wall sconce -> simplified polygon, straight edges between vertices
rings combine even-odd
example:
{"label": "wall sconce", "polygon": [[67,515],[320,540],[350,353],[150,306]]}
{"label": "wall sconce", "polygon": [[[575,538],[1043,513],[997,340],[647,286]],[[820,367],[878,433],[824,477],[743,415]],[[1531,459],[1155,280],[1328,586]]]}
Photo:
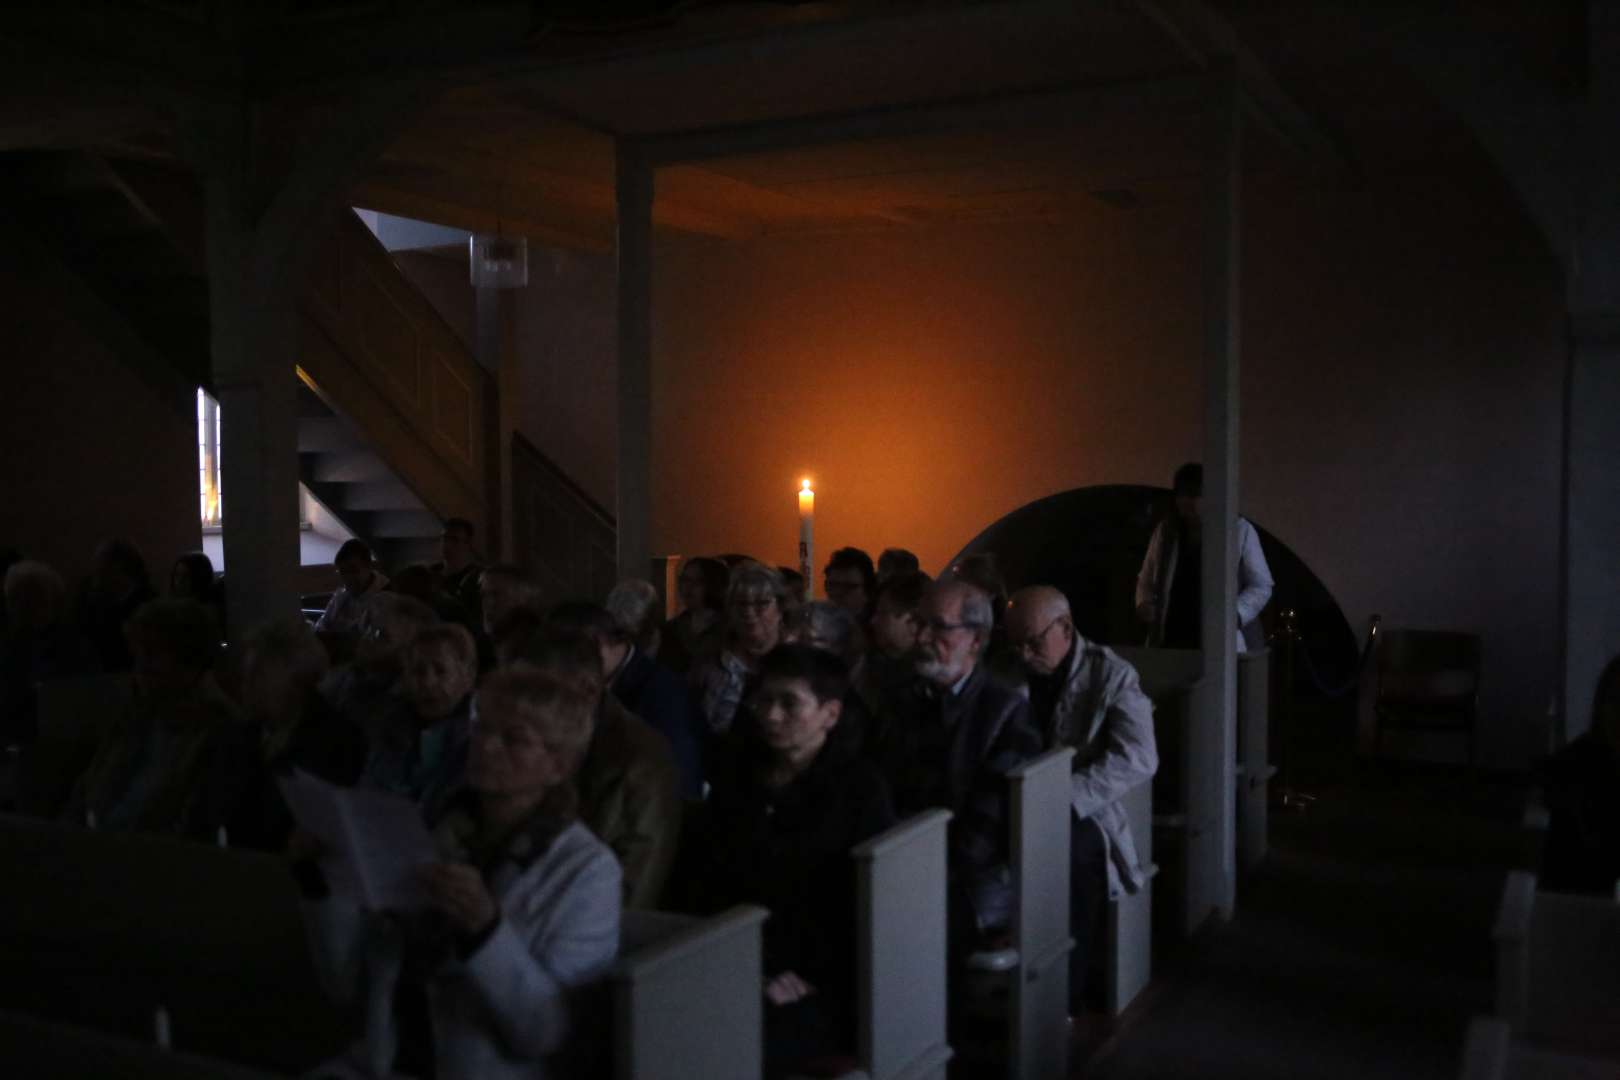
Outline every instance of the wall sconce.
{"label": "wall sconce", "polygon": [[512,289],[525,287],[528,282],[528,250],[526,237],[497,234],[475,234],[469,237],[469,262],[471,283],[474,288]]}

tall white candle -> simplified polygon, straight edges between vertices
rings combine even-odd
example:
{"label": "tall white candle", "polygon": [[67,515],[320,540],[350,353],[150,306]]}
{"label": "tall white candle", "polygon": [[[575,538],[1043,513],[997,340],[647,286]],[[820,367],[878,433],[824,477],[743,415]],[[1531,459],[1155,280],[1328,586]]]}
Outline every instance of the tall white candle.
{"label": "tall white candle", "polygon": [[805,582],[805,600],[809,601],[814,599],[813,551],[814,493],[811,488],[810,480],[806,477],[798,494],[800,527],[799,544],[799,570]]}

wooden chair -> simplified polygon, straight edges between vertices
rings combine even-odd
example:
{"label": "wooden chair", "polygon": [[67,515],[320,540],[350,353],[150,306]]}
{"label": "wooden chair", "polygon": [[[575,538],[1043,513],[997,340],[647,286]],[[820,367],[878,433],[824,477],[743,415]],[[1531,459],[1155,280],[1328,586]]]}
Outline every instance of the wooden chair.
{"label": "wooden chair", "polygon": [[612,974],[615,1057],[614,1074],[617,1080],[759,1080],[763,1067],[762,925],[768,914],[763,908],[740,906],[707,920],[657,913],[627,913],[623,937],[631,944]]}
{"label": "wooden chair", "polygon": [[1384,629],[1376,636],[1373,753],[1381,752],[1385,730],[1457,732],[1467,737],[1469,763],[1477,760],[1477,705],[1481,672],[1482,641],[1478,634],[1448,631]]}
{"label": "wooden chair", "polygon": [[1497,1017],[1511,1027],[1514,1037],[1532,1045],[1620,1061],[1620,903],[1613,898],[1557,894],[1538,891],[1535,876],[1522,870],[1508,874],[1493,933],[1497,951]]}

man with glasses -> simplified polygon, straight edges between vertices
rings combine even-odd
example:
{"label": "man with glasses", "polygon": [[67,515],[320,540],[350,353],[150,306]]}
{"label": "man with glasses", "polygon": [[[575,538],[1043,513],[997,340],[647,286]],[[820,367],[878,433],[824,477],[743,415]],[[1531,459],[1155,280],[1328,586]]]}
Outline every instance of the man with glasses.
{"label": "man with glasses", "polygon": [[873,752],[891,784],[897,812],[903,817],[934,806],[952,810],[950,845],[950,914],[953,951],[959,957],[1000,937],[1010,921],[1012,900],[1005,773],[1042,749],[1025,696],[993,681],[981,662],[993,620],[989,596],[965,582],[949,581],[933,585],[917,611],[918,633],[912,661],[918,690],[874,727]]}
{"label": "man with glasses", "polygon": [[1026,669],[1033,713],[1045,747],[1073,746],[1070,919],[1075,946],[1070,955],[1070,1015],[1079,1015],[1088,955],[1105,899],[1140,890],[1144,877],[1121,797],[1155,775],[1158,763],[1150,700],[1141,689],[1136,669],[1110,650],[1086,640],[1076,632],[1067,598],[1054,587],[1032,585],[1011,597],[1006,622],[1009,643]]}

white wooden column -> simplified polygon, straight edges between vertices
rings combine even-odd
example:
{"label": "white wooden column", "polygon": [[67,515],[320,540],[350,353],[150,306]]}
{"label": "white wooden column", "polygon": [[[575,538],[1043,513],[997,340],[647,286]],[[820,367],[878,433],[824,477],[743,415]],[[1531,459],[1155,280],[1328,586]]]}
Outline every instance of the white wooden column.
{"label": "white wooden column", "polygon": [[1570,367],[1566,409],[1565,592],[1564,728],[1553,737],[1566,742],[1589,730],[1596,682],[1608,660],[1620,653],[1620,566],[1614,556],[1614,539],[1620,529],[1620,439],[1620,315],[1572,317]]}
{"label": "white wooden column", "polygon": [[647,160],[634,146],[621,140],[617,146],[617,167],[618,441],[616,513],[617,521],[617,565],[619,577],[646,577],[650,561],[651,440],[651,291],[653,171]]}
{"label": "white wooden column", "polygon": [[257,175],[250,105],[215,106],[203,119],[201,137],[209,142],[205,174],[212,372],[221,415],[220,455],[222,526],[230,639],[236,640],[266,618],[291,616],[298,611],[299,525],[296,393],[297,322],[292,281],[293,220],[268,213],[267,178]]}
{"label": "white wooden column", "polygon": [[1220,864],[1217,871],[1216,910],[1222,918],[1231,918],[1235,903],[1236,863],[1236,515],[1239,493],[1239,338],[1241,121],[1235,65],[1224,61],[1212,71],[1204,217],[1204,343],[1205,401],[1204,481],[1201,511],[1202,555],[1201,641],[1205,664],[1201,718],[1221,724],[1220,760],[1206,764],[1217,775],[1220,810],[1215,820]]}

